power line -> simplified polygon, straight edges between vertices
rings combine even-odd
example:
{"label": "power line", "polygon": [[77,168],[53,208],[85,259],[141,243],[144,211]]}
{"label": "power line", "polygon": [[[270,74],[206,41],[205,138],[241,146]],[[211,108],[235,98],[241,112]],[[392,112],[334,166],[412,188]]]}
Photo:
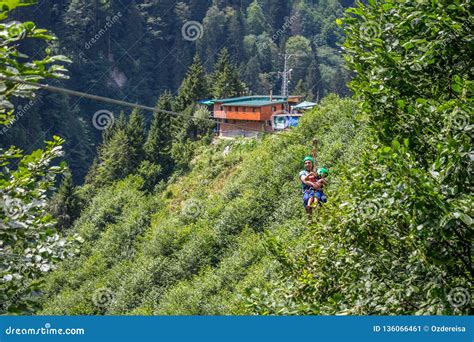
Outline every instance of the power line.
{"label": "power line", "polygon": [[[108,103],[127,107],[140,109],[157,113],[167,114],[178,117],[184,117],[188,119],[193,119],[202,120],[214,123],[221,123],[212,118],[201,118],[172,111],[165,110],[143,105],[110,98],[68,89],[54,86],[27,81],[1,75],[0,76],[0,80],[27,85],[39,88],[47,91],[66,94],[72,96],[90,99],[95,101]],[[232,123],[225,123],[225,125],[234,126],[240,130],[260,132],[269,134],[273,134],[276,132],[266,131],[244,127],[238,124]]]}

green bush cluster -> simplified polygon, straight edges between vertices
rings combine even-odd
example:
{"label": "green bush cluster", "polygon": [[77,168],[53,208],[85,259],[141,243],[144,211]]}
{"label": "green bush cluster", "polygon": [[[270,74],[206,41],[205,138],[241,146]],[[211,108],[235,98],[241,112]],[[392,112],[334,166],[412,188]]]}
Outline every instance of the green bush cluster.
{"label": "green bush cluster", "polygon": [[[145,180],[139,175],[132,175],[101,190],[93,197],[69,233],[79,233],[85,240],[80,258],[67,261],[47,279],[43,299],[43,314],[226,314],[247,312],[242,299],[250,289],[264,285],[277,275],[278,264],[265,247],[269,232],[285,239],[287,245],[298,249],[308,238],[308,231],[305,226],[298,174],[303,166],[301,160],[310,150],[309,141],[316,132],[311,128],[316,121],[324,132],[321,138],[321,162],[346,158],[347,144],[351,144],[356,125],[349,126],[347,121],[352,121],[354,101],[328,97],[320,109],[307,115],[301,127],[278,136],[268,136],[261,140],[251,139],[223,140],[211,145],[198,147],[188,173],[173,176],[162,189],[151,194],[142,190]],[[338,142],[340,149],[328,149],[332,142]],[[337,138],[338,132],[345,132],[342,138]],[[82,191],[87,194],[87,186]]]}
{"label": "green bush cluster", "polygon": [[[472,116],[469,109],[472,105],[472,38],[472,4],[468,2],[424,1],[370,1],[348,10],[344,22],[347,40],[344,45],[347,64],[356,74],[350,85],[359,101],[361,112],[355,116],[366,123],[371,134],[364,139],[355,138],[352,142],[362,147],[357,158],[341,164],[337,192],[313,233],[310,246],[303,252],[293,252],[282,242],[275,238],[269,241],[269,248],[282,264],[280,281],[250,292],[247,297],[247,306],[250,312],[265,314],[472,314],[473,265],[472,194]],[[309,125],[317,131],[325,127]],[[330,147],[337,149],[337,142]]]}

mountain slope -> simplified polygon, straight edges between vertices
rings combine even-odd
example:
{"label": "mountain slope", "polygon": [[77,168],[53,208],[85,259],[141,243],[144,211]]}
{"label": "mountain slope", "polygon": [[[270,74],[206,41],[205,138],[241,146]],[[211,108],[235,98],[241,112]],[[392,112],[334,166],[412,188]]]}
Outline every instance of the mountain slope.
{"label": "mountain slope", "polygon": [[[62,263],[46,280],[42,314],[324,314],[467,314],[473,311],[461,300],[471,285],[469,271],[460,252],[453,253],[451,244],[464,245],[472,240],[472,231],[463,229],[469,222],[467,198],[455,207],[449,208],[431,174],[423,169],[408,148],[408,140],[401,143],[395,140],[388,146],[381,144],[367,124],[367,117],[359,112],[355,101],[330,96],[311,112],[305,114],[299,127],[283,134],[267,136],[260,140],[223,140],[214,145],[200,147],[188,173],[175,176],[148,195],[141,188],[145,181],[136,174],[101,190],[84,211],[71,232],[80,234],[86,241],[79,258]],[[330,201],[315,213],[315,225],[307,226],[297,176],[314,137],[321,141],[317,161],[330,169],[330,184],[326,191]],[[450,236],[453,229],[467,237],[459,241]],[[437,209],[442,206],[456,211],[448,214]]]}
{"label": "mountain slope", "polygon": [[321,141],[320,163],[331,166],[331,185],[327,192],[330,199],[328,210],[338,204],[334,197],[338,190],[338,171],[339,165],[356,162],[357,151],[363,139],[363,126],[356,125],[353,116],[354,102],[333,96],[326,99],[319,109],[307,114],[300,128],[283,134],[269,136],[261,140],[222,141],[201,150],[191,163],[191,170],[188,174],[176,177],[160,190],[148,195],[139,189],[144,181],[138,176],[131,176],[102,191],[96,196],[72,229],[86,240],[80,258],[66,262],[48,277],[43,314],[226,314],[246,312],[241,296],[253,288],[261,287],[275,277],[279,264],[266,246],[270,234],[277,235],[286,242],[286,247],[303,249],[312,234],[305,225],[305,218],[297,175],[302,167],[301,159],[310,152],[310,141],[316,135]]}

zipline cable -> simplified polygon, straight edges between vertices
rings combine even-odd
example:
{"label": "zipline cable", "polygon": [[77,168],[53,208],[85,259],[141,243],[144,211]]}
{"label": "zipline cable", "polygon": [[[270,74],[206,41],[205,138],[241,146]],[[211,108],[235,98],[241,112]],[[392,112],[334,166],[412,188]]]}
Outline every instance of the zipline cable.
{"label": "zipline cable", "polygon": [[[103,102],[128,107],[140,109],[157,113],[167,114],[178,117],[184,117],[188,119],[193,119],[202,120],[214,123],[220,123],[211,118],[200,118],[172,111],[164,110],[152,107],[114,99],[97,95],[77,91],[55,86],[27,81],[1,75],[0,76],[0,80],[32,86],[48,91],[57,93],[61,93],[77,97],[85,98],[100,102]],[[238,124],[229,123],[225,123],[225,125],[234,126],[242,130],[259,132],[269,134],[273,134],[277,132],[265,131],[244,127]]]}

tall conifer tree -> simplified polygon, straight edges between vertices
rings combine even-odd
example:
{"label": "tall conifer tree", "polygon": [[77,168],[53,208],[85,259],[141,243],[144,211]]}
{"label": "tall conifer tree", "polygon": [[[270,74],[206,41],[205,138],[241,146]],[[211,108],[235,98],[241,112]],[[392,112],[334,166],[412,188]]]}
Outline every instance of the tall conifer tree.
{"label": "tall conifer tree", "polygon": [[[172,167],[172,162],[170,152],[172,141],[172,119],[170,115],[156,112],[154,115],[144,148],[148,160],[161,166],[166,176],[167,172],[171,171]],[[172,110],[173,102],[172,94],[169,91],[165,91],[160,97],[155,108],[163,110]]]}
{"label": "tall conifer tree", "polygon": [[211,75],[212,87],[212,95],[216,98],[233,97],[242,94],[245,88],[245,86],[239,78],[237,67],[231,62],[229,54],[227,49],[224,48],[220,51],[218,59],[215,65],[213,74]]}
{"label": "tall conifer tree", "polygon": [[208,86],[203,67],[200,59],[197,54],[194,58],[193,62],[189,68],[185,78],[182,83],[179,89],[178,94],[174,103],[174,107],[175,111],[181,112],[185,110],[188,106],[194,103],[198,100],[207,98],[209,94]]}

